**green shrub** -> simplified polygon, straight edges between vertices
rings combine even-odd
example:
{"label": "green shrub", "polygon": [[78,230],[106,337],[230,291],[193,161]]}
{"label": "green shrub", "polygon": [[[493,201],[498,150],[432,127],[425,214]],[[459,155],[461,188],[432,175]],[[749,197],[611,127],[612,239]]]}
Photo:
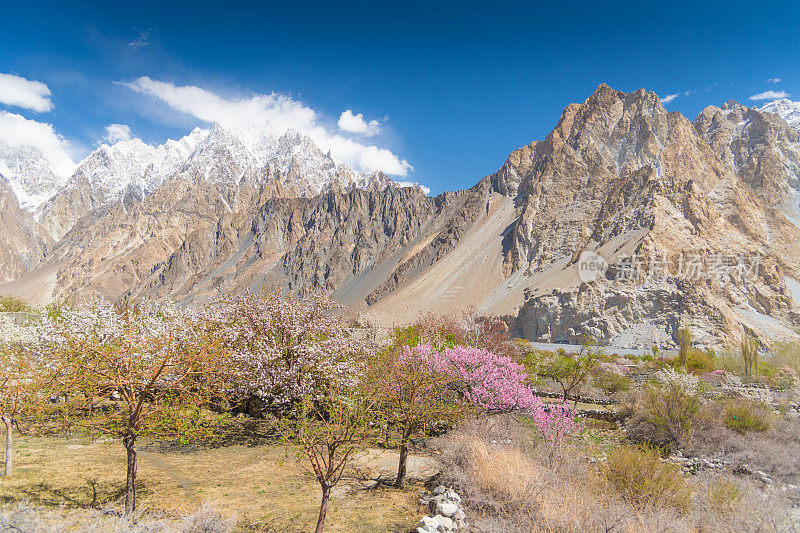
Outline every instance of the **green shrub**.
{"label": "green shrub", "polygon": [[416,346],[420,344],[421,338],[419,325],[413,324],[403,328],[394,328],[394,335],[396,344],[407,346]]}
{"label": "green shrub", "polygon": [[787,366],[799,374],[800,374],[800,343],[796,342],[781,342],[776,344],[776,351],[771,361],[777,368],[783,365]]}
{"label": "green shrub", "polygon": [[768,378],[771,378],[777,370],[775,366],[769,362],[761,360],[759,360],[756,367],[757,371],[756,373],[760,376],[764,376]]}
{"label": "green shrub", "polygon": [[564,399],[573,395],[578,397],[583,386],[598,363],[603,354],[602,350],[597,350],[594,339],[588,338],[582,346],[578,354],[567,353],[562,349],[558,349],[555,356],[539,362],[537,373],[539,377],[552,380],[561,387]]}
{"label": "green shrub", "polygon": [[669,367],[674,369],[683,371],[684,367],[683,362],[677,357],[672,358],[665,358],[663,359],[665,367]]}
{"label": "green shrub", "polygon": [[619,392],[630,390],[632,385],[632,381],[630,377],[624,375],[620,375],[612,372],[603,372],[593,378],[592,384],[596,387],[602,390],[608,394],[613,394]]}
{"label": "green shrub", "polygon": [[737,375],[742,373],[744,369],[744,363],[740,353],[738,352],[727,351],[719,353],[715,361],[717,368]]}
{"label": "green shrub", "polygon": [[705,352],[695,349],[691,349],[687,357],[686,365],[687,369],[693,370],[699,372],[708,372],[716,370],[715,358],[712,355],[713,352]]}
{"label": "green shrub", "polygon": [[771,425],[770,420],[770,414],[766,407],[757,403],[744,400],[733,400],[726,402],[724,412],[724,425],[730,429],[742,434],[749,432],[763,432],[769,429]]}
{"label": "green shrub", "polygon": [[619,358],[618,354],[602,352],[597,354],[597,358],[598,362],[612,363],[617,361]]}
{"label": "green shrub", "polygon": [[518,358],[518,362],[523,365],[528,376],[527,380],[527,384],[532,387],[538,386],[542,383],[542,379],[538,376],[538,370],[544,362],[554,357],[554,353],[547,351],[542,351],[531,349],[526,347]]}
{"label": "green shrub", "polygon": [[61,299],[53,301],[45,306],[45,312],[48,318],[52,320],[55,320],[62,316],[64,311],[74,309],[74,306],[67,300],[59,300]]}
{"label": "green shrub", "polygon": [[694,432],[704,421],[705,413],[702,408],[699,396],[687,393],[677,382],[660,387],[647,385],[643,392],[635,396],[630,404],[624,409],[627,416],[628,437],[635,441],[668,448],[678,443],[686,444],[691,443]]}
{"label": "green shrub", "polygon": [[633,506],[639,509],[650,507],[670,507],[680,511],[686,511],[691,504],[691,487],[683,475],[679,466],[661,461],[661,451],[657,448],[644,445],[632,446],[623,445],[612,450],[607,460],[600,470],[602,478],[612,490]]}
{"label": "green shrub", "polygon": [[31,306],[29,305],[22,299],[10,296],[0,296],[0,312],[27,312],[31,311]]}

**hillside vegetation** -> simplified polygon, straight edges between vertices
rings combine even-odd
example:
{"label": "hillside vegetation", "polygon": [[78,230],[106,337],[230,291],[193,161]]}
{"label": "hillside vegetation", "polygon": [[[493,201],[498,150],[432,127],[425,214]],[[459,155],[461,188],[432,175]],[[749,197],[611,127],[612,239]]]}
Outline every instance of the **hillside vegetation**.
{"label": "hillside vegetation", "polygon": [[[0,337],[0,412],[6,428],[5,474],[0,480],[0,529],[84,531],[412,531],[632,531],[790,531],[800,525],[800,424],[796,345],[780,344],[769,353],[749,339],[725,352],[696,349],[688,332],[680,333],[678,355],[669,358],[654,348],[650,355],[621,357],[586,337],[579,353],[537,351],[510,335],[505,322],[470,311],[451,316],[423,315],[411,326],[384,332],[340,320],[340,304],[323,295],[300,299],[268,293],[249,293],[184,309],[163,300],[114,305],[101,301],[31,310],[25,322],[4,321]],[[459,493],[462,506],[423,506],[417,494],[442,484]]]}

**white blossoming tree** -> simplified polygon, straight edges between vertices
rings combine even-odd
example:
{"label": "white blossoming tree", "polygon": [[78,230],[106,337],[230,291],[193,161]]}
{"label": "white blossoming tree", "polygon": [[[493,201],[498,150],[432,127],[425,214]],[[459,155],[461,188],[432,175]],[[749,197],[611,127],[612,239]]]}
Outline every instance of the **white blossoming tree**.
{"label": "white blossoming tree", "polygon": [[92,436],[118,439],[126,449],[127,463],[125,509],[127,515],[136,509],[137,442],[141,436],[164,437],[188,440],[197,434],[209,432],[208,421],[203,418],[201,408],[226,388],[222,381],[226,375],[218,336],[213,323],[202,316],[181,310],[170,303],[117,307],[101,302],[88,309],[66,309],[45,323],[50,340],[44,348],[51,360],[59,362],[56,376],[60,393],[70,398],[66,405],[70,421]]}
{"label": "white blossoming tree", "polygon": [[231,355],[231,367],[235,369],[235,391],[243,397],[256,396],[266,403],[269,409],[280,412],[276,421],[286,441],[297,448],[299,456],[310,463],[312,473],[320,484],[322,495],[316,532],[323,530],[331,490],[338,482],[355,453],[362,448],[375,408],[375,401],[363,392],[366,349],[363,343],[351,336],[333,312],[342,306],[325,295],[316,295],[303,299],[273,293],[255,294],[249,293],[224,301],[217,311],[222,337]]}
{"label": "white blossoming tree", "polygon": [[303,299],[273,293],[257,294],[248,293],[224,301],[216,310],[223,340],[231,352],[232,366],[235,370],[236,391],[244,397],[257,396],[273,409],[284,409],[330,384],[341,386],[355,386],[363,369],[364,344],[348,334],[342,322],[334,315],[334,311],[342,306],[325,295],[316,295]]}
{"label": "white blossoming tree", "polygon": [[29,316],[21,320],[17,317],[0,316],[0,419],[5,427],[6,447],[4,462],[4,472],[7,477],[13,474],[13,438],[15,429],[23,429],[27,431],[42,431],[46,427],[40,424],[47,407],[53,407],[49,400],[53,397],[52,363],[36,349],[48,337],[40,319],[29,307]]}

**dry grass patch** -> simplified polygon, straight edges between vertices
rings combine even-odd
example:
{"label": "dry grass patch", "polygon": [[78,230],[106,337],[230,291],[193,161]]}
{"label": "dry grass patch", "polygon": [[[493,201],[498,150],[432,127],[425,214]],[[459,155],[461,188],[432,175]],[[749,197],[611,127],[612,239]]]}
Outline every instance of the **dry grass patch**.
{"label": "dry grass patch", "polygon": [[464,447],[466,455],[466,462],[469,466],[473,477],[473,481],[481,491],[499,501],[505,502],[515,507],[522,505],[527,505],[534,492],[539,477],[536,465],[524,454],[519,449],[512,447],[491,447],[481,439],[473,437],[466,440]]}
{"label": "dry grass patch", "polygon": [[712,511],[717,514],[722,515],[726,515],[734,512],[741,501],[743,496],[743,492],[739,484],[733,480],[727,479],[725,480],[716,480],[709,485],[708,492],[708,500]]}
{"label": "dry grass patch", "polygon": [[660,450],[644,445],[637,446],[621,446],[613,450],[600,470],[601,476],[607,485],[628,503],[640,510],[650,507],[668,507],[684,513],[690,507],[692,490],[687,479],[683,475],[679,466],[661,461]]}
{"label": "dry grass patch", "polygon": [[[207,501],[215,504],[221,513],[237,514],[239,527],[254,531],[309,531],[316,523],[320,493],[318,485],[292,451],[280,445],[263,444],[256,446],[234,446],[211,449],[172,449],[155,445],[143,446],[139,454],[139,502],[142,509],[176,517],[192,512]],[[30,438],[20,437],[15,459],[18,467],[12,478],[0,478],[0,501],[9,504],[27,499],[36,506],[64,506],[85,509],[117,504],[123,495],[125,475],[125,454],[121,444],[90,443],[77,438]],[[326,531],[361,532],[408,531],[417,523],[419,509],[416,500],[420,487],[411,486],[403,490],[380,488],[365,490],[357,479],[345,477],[332,497]]]}
{"label": "dry grass patch", "polygon": [[[788,501],[779,491],[764,491],[762,485],[744,478],[733,478],[729,472],[704,472],[697,476],[686,476],[674,465],[663,463],[656,449],[616,444],[613,439],[577,439],[562,450],[561,459],[554,462],[538,448],[525,425],[511,416],[504,415],[467,423],[440,442],[443,451],[444,473],[441,482],[454,486],[464,499],[468,517],[475,531],[498,532],[585,532],[608,531],[626,532],[703,531],[791,531]],[[588,458],[601,456],[607,452],[606,461],[592,461]]]}
{"label": "dry grass patch", "polygon": [[152,513],[133,512],[130,516],[123,516],[108,510],[52,508],[33,507],[27,502],[21,502],[8,508],[0,508],[0,531],[35,533],[233,533],[236,523],[235,515],[221,515],[213,506],[204,504],[193,513],[180,517],[169,518]]}

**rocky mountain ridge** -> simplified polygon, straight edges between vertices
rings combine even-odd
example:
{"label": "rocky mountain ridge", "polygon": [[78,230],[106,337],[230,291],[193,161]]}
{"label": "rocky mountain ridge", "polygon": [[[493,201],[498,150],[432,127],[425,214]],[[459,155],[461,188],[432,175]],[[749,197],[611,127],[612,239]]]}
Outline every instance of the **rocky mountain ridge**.
{"label": "rocky mountain ridge", "polygon": [[[596,252],[612,264],[628,257],[642,261],[633,280],[620,276],[613,266],[602,278],[570,288],[562,285],[543,295],[533,295],[520,310],[516,323],[520,334],[538,339],[575,341],[586,334],[624,344],[669,343],[679,326],[688,326],[703,343],[731,342],[745,331],[757,332],[764,341],[797,336],[797,304],[787,286],[797,282],[799,228],[793,223],[797,178],[798,132],[776,117],[729,102],[721,108],[707,107],[693,123],[678,113],[668,113],[652,92],[620,93],[602,85],[583,105],[567,108],[554,132],[546,140],[539,158],[541,171],[534,167],[529,179],[535,193],[527,197],[531,218],[521,217],[510,246],[517,253],[508,257],[514,267],[542,270],[552,259],[566,257],[570,250]],[[709,272],[715,259],[740,259],[760,263],[760,272],[746,279],[736,276],[735,264],[718,274]],[[552,181],[562,182],[569,177],[592,177],[569,188],[559,187],[557,195],[539,193]],[[683,261],[696,256],[701,272],[691,279],[677,275]],[[664,276],[654,276],[654,257],[667,269]]]}
{"label": "rocky mountain ridge", "polygon": [[[366,319],[395,325],[415,319],[420,312],[456,312],[469,305],[507,317],[517,334],[534,340],[575,342],[588,335],[630,346],[671,343],[679,326],[689,326],[702,344],[733,344],[745,332],[755,332],[764,342],[800,337],[800,233],[798,199],[800,168],[800,133],[778,115],[731,103],[706,108],[693,122],[664,108],[656,95],[642,89],[626,94],[602,84],[585,102],[567,106],[551,134],[513,152],[500,169],[471,188],[430,197],[417,188],[401,188],[381,173],[358,174],[319,151],[310,139],[293,131],[278,137],[267,127],[242,132],[220,127],[192,132],[181,146],[144,148],[130,141],[116,151],[137,160],[115,159],[113,146],[83,163],[65,188],[37,211],[38,220],[15,213],[15,247],[0,250],[2,261],[7,281],[0,292],[35,293],[42,299],[100,294],[113,298],[170,297],[185,302],[248,289],[327,290]],[[582,279],[581,270],[588,256],[601,258],[608,267],[598,278]],[[136,177],[115,188],[102,185],[121,175]]]}

